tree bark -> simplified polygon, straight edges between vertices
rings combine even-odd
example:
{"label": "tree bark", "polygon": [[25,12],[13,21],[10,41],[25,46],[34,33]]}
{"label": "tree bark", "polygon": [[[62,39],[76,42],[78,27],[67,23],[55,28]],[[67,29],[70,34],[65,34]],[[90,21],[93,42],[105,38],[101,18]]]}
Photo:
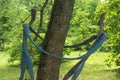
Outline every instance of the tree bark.
{"label": "tree bark", "polygon": [[[62,54],[64,46],[65,40],[67,33],[69,24],[73,9],[74,4],[74,0],[55,0],[54,3],[52,10],[50,21],[48,25],[48,27],[45,38],[42,45],[43,49],[47,51],[52,54],[62,56]],[[58,80],[59,78],[59,73],[60,63],[61,61],[59,60],[46,55],[41,55],[40,58],[40,60],[37,73],[37,79],[35,80]]]}

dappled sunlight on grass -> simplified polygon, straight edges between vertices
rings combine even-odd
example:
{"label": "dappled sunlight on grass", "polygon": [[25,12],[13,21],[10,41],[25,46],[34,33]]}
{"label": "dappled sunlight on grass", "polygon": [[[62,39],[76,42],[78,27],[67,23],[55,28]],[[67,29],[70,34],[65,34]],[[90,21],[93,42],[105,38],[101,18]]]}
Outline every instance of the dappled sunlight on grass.
{"label": "dappled sunlight on grass", "polygon": [[2,52],[0,52],[0,68],[6,66],[8,64],[8,60],[9,56],[6,54]]}
{"label": "dappled sunlight on grass", "polygon": [[1,58],[0,63],[0,80],[18,80],[19,72],[20,74],[19,70],[20,71],[18,67],[12,66],[9,65],[8,61],[9,55],[4,53],[5,52],[0,52],[0,60]]}
{"label": "dappled sunlight on grass", "polygon": [[79,79],[86,80],[119,80],[118,76],[117,78],[116,75],[118,73],[111,71],[113,70],[108,70],[106,66],[107,65],[93,64],[86,64],[84,67],[82,72],[80,76],[79,75]]}
{"label": "dappled sunlight on grass", "polygon": [[[90,56],[85,65],[82,71],[77,80],[119,80],[120,78],[115,70],[115,68],[108,68],[105,64],[105,60],[109,54],[108,53],[104,53],[98,52]],[[66,73],[70,70],[72,66],[74,66],[75,63],[76,65],[76,61],[68,61],[64,63],[63,62],[61,66],[61,70],[60,74],[61,72],[60,79],[58,80],[62,80],[62,79]],[[73,55],[74,57],[74,54]]]}
{"label": "dappled sunlight on grass", "polygon": [[[107,57],[110,54],[106,53],[96,52],[96,53],[91,56],[90,56],[85,65],[81,73],[77,79],[78,80],[118,80],[120,79],[120,75],[118,74],[117,73],[115,69],[115,67],[109,68],[105,65],[105,62],[104,62]],[[0,54],[0,58],[2,59],[0,62],[1,63],[0,66],[0,80],[18,80],[19,78],[20,73],[20,69],[19,65],[15,66],[12,66],[8,65],[8,64],[7,60],[9,56],[2,54]],[[72,61],[62,61],[61,67],[60,70],[60,79],[58,80],[63,80],[64,75],[79,61],[77,60],[72,60],[74,61],[70,60]],[[70,56],[66,55],[64,56],[67,57],[75,57],[80,56],[80,52],[82,54],[86,53],[84,52],[75,51],[75,52],[69,55]],[[37,67],[34,67],[34,71],[36,75],[37,69]],[[25,77],[28,78],[30,76],[27,74],[25,74]],[[25,79],[27,80],[29,79]],[[70,78],[69,80],[71,80]]]}
{"label": "dappled sunlight on grass", "polygon": [[13,67],[8,66],[0,68],[0,80],[18,80],[19,79],[19,75],[20,71],[19,73],[20,69],[17,67]]}

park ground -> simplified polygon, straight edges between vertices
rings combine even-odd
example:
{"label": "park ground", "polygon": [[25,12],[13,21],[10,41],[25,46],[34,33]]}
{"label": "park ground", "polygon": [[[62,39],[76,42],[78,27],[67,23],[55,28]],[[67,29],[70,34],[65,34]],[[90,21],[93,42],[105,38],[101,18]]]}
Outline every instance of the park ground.
{"label": "park ground", "polygon": [[[113,66],[110,68],[106,66],[106,62],[104,61],[109,57],[107,56],[111,53],[99,52],[94,52],[96,53],[91,56],[90,57],[87,61],[81,73],[77,79],[78,80],[120,80],[120,74],[117,73],[115,66]],[[19,78],[20,73],[20,69],[19,65],[13,65],[15,66],[8,64],[8,61],[9,55],[4,54],[6,53],[0,52],[0,80],[18,80]],[[62,80],[64,76],[67,72],[77,61],[62,61],[61,67],[60,70],[60,79],[58,80]],[[78,50],[77,52],[75,52],[68,56],[66,57],[73,57],[74,54],[74,57],[79,55],[78,52],[79,54]],[[27,73],[26,72],[25,77],[26,79],[24,80],[29,80],[28,77],[29,77]],[[34,67],[34,72],[38,71],[37,70],[37,67]]]}

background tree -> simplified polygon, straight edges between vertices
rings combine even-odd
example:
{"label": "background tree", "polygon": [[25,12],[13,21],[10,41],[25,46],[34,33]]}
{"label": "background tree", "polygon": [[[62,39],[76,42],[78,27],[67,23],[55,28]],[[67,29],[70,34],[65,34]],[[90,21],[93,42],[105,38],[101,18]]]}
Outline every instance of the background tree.
{"label": "background tree", "polygon": [[108,39],[109,39],[107,43],[110,43],[108,44],[107,44],[106,48],[109,49],[106,51],[110,51],[114,53],[110,55],[108,60],[106,60],[108,66],[112,66],[112,64],[115,64],[118,68],[119,70],[120,64],[120,53],[119,55],[120,51],[120,31],[119,33],[120,29],[120,21],[119,23],[120,19],[120,9],[119,11],[120,7],[120,1],[118,0],[110,1],[112,0],[106,0],[106,1],[102,3],[98,6],[96,10],[96,14],[98,15],[102,12],[106,12],[106,20],[104,26],[105,24],[106,31],[107,31],[109,36]]}
{"label": "background tree", "polygon": [[[10,0],[8,1],[1,1],[0,6],[1,4],[1,8],[0,13],[2,14],[0,17],[1,17],[0,30],[1,30],[0,34],[2,35],[0,38],[1,46],[1,50],[5,51],[5,53],[7,53],[11,55],[11,57],[8,62],[15,63],[13,62],[20,59],[21,51],[22,35],[22,28],[21,24],[24,23],[29,23],[30,19],[30,10],[34,7],[36,7],[37,12],[36,19],[32,26],[38,34],[40,34],[43,38],[46,32],[47,27],[50,18],[52,5],[53,5],[53,1],[49,0],[43,1],[45,0],[30,1],[26,0],[27,1],[19,0]],[[92,20],[94,19],[93,17],[95,16],[94,13],[95,10],[99,1],[95,0],[97,1],[76,0],[71,22],[70,21],[70,26],[68,34],[66,41],[66,45],[69,45],[80,42],[85,39],[94,34],[95,33],[96,33],[97,28],[94,24]],[[31,53],[32,56],[36,50],[32,45],[33,44],[29,44],[29,49]],[[36,36],[32,35],[32,36],[36,42],[36,43],[41,44],[42,41],[38,39],[36,39]],[[33,59],[35,62],[35,64],[38,60],[38,54],[34,55]],[[71,50],[72,49],[69,49],[65,50],[64,54],[69,54]],[[6,19],[6,21],[5,23],[1,23],[4,21],[3,18],[5,19]],[[12,6],[14,5],[15,2],[16,4],[16,6]],[[81,48],[84,49],[84,48],[85,47]],[[6,18],[3,17],[8,17]],[[45,2],[47,1],[47,3]],[[84,7],[85,6],[87,7]],[[88,46],[89,48],[89,45]]]}
{"label": "background tree", "polygon": [[[115,63],[119,68],[120,64],[120,57],[119,53],[120,51],[119,44],[120,46],[119,34],[120,22],[119,24],[120,16],[119,18],[120,13],[120,9],[119,11],[120,5],[120,1],[118,0],[113,1],[109,0],[107,0],[104,2],[100,2],[100,0],[75,0],[75,3],[71,21],[70,22],[69,32],[68,32],[66,40],[65,45],[70,45],[76,43],[82,42],[85,39],[92,35],[96,34],[97,30],[98,27],[96,26],[99,19],[100,14],[101,14],[104,12],[106,12],[106,18],[104,25],[105,30],[107,31],[109,36],[108,38],[107,45],[102,46],[102,48],[98,50],[103,51],[107,51],[105,52],[111,51],[114,53],[110,55],[108,60],[107,61],[107,65],[112,66],[110,65]],[[44,38],[47,29],[46,25],[47,26],[49,21],[54,0],[0,0],[0,45],[0,51],[3,51],[11,56],[9,60],[9,62],[19,61],[20,59],[21,52],[22,32],[22,26],[20,26],[24,23],[29,23],[30,19],[30,10],[34,7],[36,8],[37,12],[36,19],[32,26],[35,30],[36,31]],[[29,43],[29,52],[35,57],[32,57],[34,63],[38,63],[38,57],[37,50],[34,48],[33,47],[31,43]],[[73,51],[75,51],[72,49],[65,49],[63,55],[65,54],[69,54]],[[42,41],[38,39],[35,38],[37,37],[31,34],[34,39],[36,39],[35,41],[36,43],[41,45]],[[82,51],[88,49],[89,45],[87,45],[87,47],[81,47],[78,49]],[[45,6],[45,2],[48,1],[46,5]],[[43,46],[44,48],[45,40],[44,42]],[[35,56],[34,54],[35,52]]]}
{"label": "background tree", "polygon": [[[62,52],[64,47],[65,40],[67,33],[70,20],[72,13],[74,2],[74,0],[55,0],[54,3],[52,10],[51,16],[47,31],[45,38],[42,45],[44,50],[45,50],[56,55],[62,56]],[[60,60],[56,59],[54,59],[46,55],[41,55],[40,57],[39,68],[38,66],[37,80],[58,80],[59,76]],[[53,76],[55,77],[52,77]]]}

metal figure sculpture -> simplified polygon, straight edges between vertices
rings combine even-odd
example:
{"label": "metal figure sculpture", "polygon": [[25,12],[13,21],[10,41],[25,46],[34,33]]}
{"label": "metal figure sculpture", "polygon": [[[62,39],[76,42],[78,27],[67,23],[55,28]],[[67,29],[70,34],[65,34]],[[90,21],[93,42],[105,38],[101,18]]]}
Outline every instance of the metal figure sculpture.
{"label": "metal figure sculpture", "polygon": [[72,80],[76,80],[77,77],[80,73],[86,61],[89,57],[91,54],[92,54],[100,47],[107,37],[107,34],[103,32],[102,34],[98,36],[98,37],[91,47],[85,55],[81,56],[81,60],[68,72],[65,76],[63,80],[66,80],[73,75]]}
{"label": "metal figure sculpture", "polygon": [[[34,80],[34,76],[32,66],[32,61],[29,54],[27,46],[27,37],[33,45],[37,48],[39,52],[43,52],[42,53],[54,58],[64,60],[80,60],[65,76],[63,80],[67,80],[68,78],[72,76],[72,80],[76,80],[76,79],[81,72],[84,65],[86,61],[89,57],[92,54],[101,46],[107,37],[107,35],[104,31],[103,28],[102,24],[103,26],[103,22],[105,14],[106,13],[102,14],[98,23],[99,27],[100,25],[100,30],[98,34],[94,36],[93,36],[88,39],[84,41],[80,44],[69,46],[65,46],[65,48],[74,47],[83,45],[87,44],[87,43],[92,41],[95,40],[95,41],[88,51],[87,52],[87,53],[79,57],[71,58],[67,58],[55,55],[44,50],[35,43],[32,39],[30,35],[31,25],[29,25],[33,23],[32,22],[29,24],[24,24],[23,27],[23,42],[22,46],[23,45],[22,47],[23,51],[21,61],[21,72],[20,79],[18,80],[22,80],[24,79],[24,75],[26,67],[28,67],[29,72],[30,74],[31,80]],[[37,35],[38,37],[42,39],[39,35]],[[34,34],[38,34],[37,33],[36,33],[33,31]]]}
{"label": "metal figure sculpture", "polygon": [[[32,65],[32,61],[29,54],[28,49],[27,38],[27,34],[26,33],[27,27],[24,27],[23,30],[23,40],[22,47],[23,53],[22,51],[21,65],[21,74],[19,80],[24,80],[25,69],[28,68],[31,79],[32,80],[34,80],[34,77]],[[28,31],[28,33],[29,33],[29,32]]]}
{"label": "metal figure sculpture", "polygon": [[[65,76],[63,80],[67,80],[70,77],[72,76],[72,79],[71,80],[76,80],[76,78],[77,78],[79,74],[81,73],[82,69],[87,59],[89,58],[89,56],[94,53],[100,47],[106,39],[107,38],[107,34],[104,32],[102,24],[103,25],[103,21],[105,16],[105,13],[102,14],[99,21],[98,24],[100,26],[100,30],[96,39],[96,40],[85,55],[81,56],[81,60],[75,66],[73,66],[73,68],[71,68],[71,70]],[[73,76],[72,75],[73,75]]]}

